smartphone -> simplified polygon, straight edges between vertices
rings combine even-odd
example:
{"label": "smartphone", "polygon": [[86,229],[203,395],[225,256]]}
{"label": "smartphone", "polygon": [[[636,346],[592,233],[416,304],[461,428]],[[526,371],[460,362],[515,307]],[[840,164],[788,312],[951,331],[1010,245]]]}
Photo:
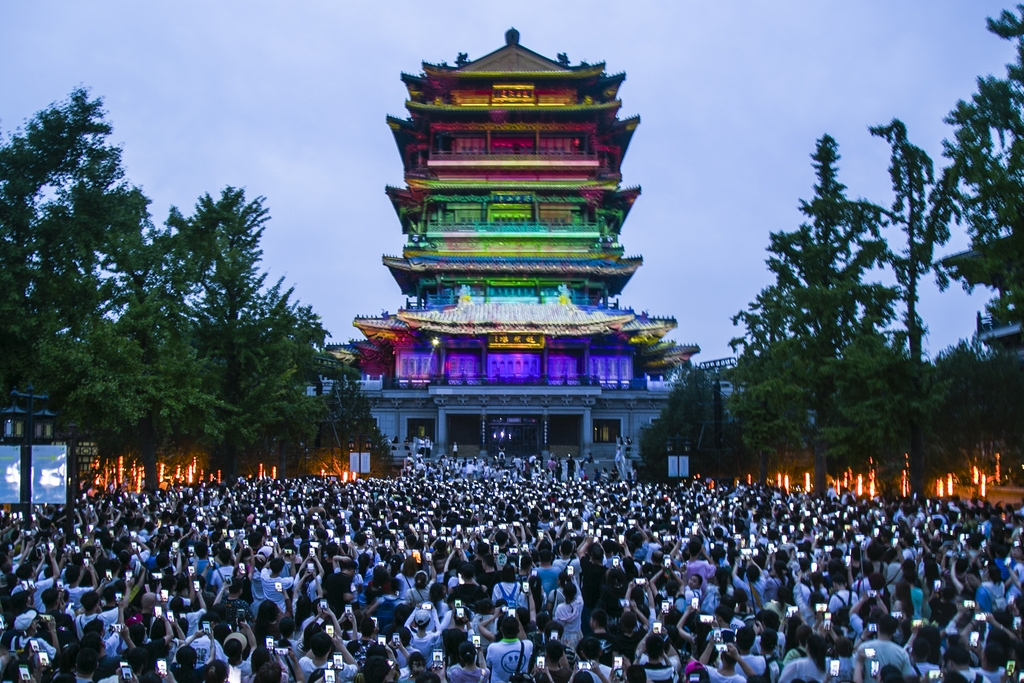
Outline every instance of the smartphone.
{"label": "smartphone", "polygon": [[701,614],[699,618],[700,623],[707,625],[712,624],[714,619],[713,615],[709,615]]}
{"label": "smartphone", "polygon": [[120,679],[123,681],[131,681],[133,676],[133,672],[130,664],[126,661],[122,661],[120,665]]}
{"label": "smartphone", "polygon": [[574,567],[570,565],[566,567],[567,575],[571,578],[574,574]]}
{"label": "smartphone", "polygon": [[39,664],[41,668],[45,668],[50,665],[50,661],[48,653],[44,650],[37,653]]}
{"label": "smartphone", "polygon": [[576,663],[576,670],[584,670],[589,671],[592,667],[590,661],[584,661],[578,660]]}
{"label": "smartphone", "polygon": [[927,677],[929,681],[938,681],[942,680],[943,673],[941,669],[936,669],[928,671]]}
{"label": "smartphone", "polygon": [[161,598],[161,602],[168,602],[169,598],[169,591],[166,589],[161,589],[160,594]]}
{"label": "smartphone", "polygon": [[672,606],[670,601],[666,600],[661,602],[661,609],[662,613],[667,613],[670,611],[671,607]]}
{"label": "smartphone", "polygon": [[980,632],[974,631],[970,634],[970,638],[969,642],[971,647],[978,647],[980,640]]}
{"label": "smartphone", "polygon": [[209,635],[211,634],[211,627],[210,622],[206,621],[205,621],[203,622],[202,623],[202,630],[204,634]]}
{"label": "smartphone", "polygon": [[829,672],[832,677],[838,677],[840,672],[840,663],[839,659],[829,659]]}
{"label": "smartphone", "polygon": [[876,653],[876,652],[875,648],[865,648],[865,655],[867,658],[871,658],[875,657]]}
{"label": "smartphone", "polygon": [[21,681],[28,682],[32,680],[32,677],[28,665],[19,665],[19,675]]}
{"label": "smartphone", "polygon": [[159,605],[154,605],[153,610],[153,614],[156,619],[161,619],[163,615],[163,610],[162,606],[158,604]]}
{"label": "smartphone", "polygon": [[481,644],[481,637],[478,635],[473,635],[472,638],[472,643],[475,647],[479,648]]}
{"label": "smartphone", "polygon": [[274,638],[268,635],[265,639],[265,645],[266,649],[270,650],[274,650],[275,644]]}
{"label": "smartphone", "polygon": [[349,615],[353,614],[353,608],[351,604],[346,604],[344,607],[344,612]]}
{"label": "smartphone", "polygon": [[938,579],[933,582],[933,592],[940,592],[943,586],[943,583],[941,579]]}
{"label": "smartphone", "polygon": [[276,591],[279,592],[283,592],[283,583],[279,581],[277,583],[276,581],[274,586]]}
{"label": "smartphone", "polygon": [[618,670],[622,670],[624,662],[623,655],[615,655],[613,663],[613,669]]}
{"label": "smartphone", "polygon": [[1015,671],[1015,660],[1010,660],[1006,663],[1005,667],[1007,678],[1013,675]]}
{"label": "smartphone", "polygon": [[325,627],[325,631],[327,635],[333,638],[335,634],[335,630],[333,624],[327,624]]}
{"label": "smartphone", "polygon": [[156,663],[156,672],[159,676],[164,677],[167,675],[167,660],[163,658],[159,658]]}
{"label": "smartphone", "polygon": [[443,667],[443,651],[435,649],[432,653],[432,666],[439,669]]}
{"label": "smartphone", "polygon": [[377,639],[378,645],[385,646],[386,646],[386,637],[382,635],[378,635]]}
{"label": "smartphone", "polygon": [[538,655],[536,661],[536,666],[539,668],[544,668],[546,665],[546,655]]}
{"label": "smartphone", "polygon": [[334,653],[333,658],[334,669],[342,669],[344,666],[344,661],[343,657],[341,653]]}
{"label": "smartphone", "polygon": [[876,679],[880,671],[881,666],[879,661],[873,660],[870,665],[870,676]]}
{"label": "smartphone", "polygon": [[326,669],[324,672],[324,683],[336,683],[336,672],[332,669]]}
{"label": "smartphone", "polygon": [[282,657],[287,656],[289,651],[288,648],[274,648],[274,651],[277,655]]}
{"label": "smartphone", "polygon": [[661,635],[663,631],[663,625],[661,621],[655,621],[653,624],[653,633],[657,635]]}

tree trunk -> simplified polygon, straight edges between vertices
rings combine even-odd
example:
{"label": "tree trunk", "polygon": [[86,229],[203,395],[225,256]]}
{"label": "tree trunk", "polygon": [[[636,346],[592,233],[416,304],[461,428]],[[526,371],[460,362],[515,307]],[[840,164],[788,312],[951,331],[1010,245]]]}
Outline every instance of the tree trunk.
{"label": "tree trunk", "polygon": [[222,481],[227,482],[229,486],[234,484],[236,479],[236,462],[237,450],[235,446],[230,444],[224,444],[222,448],[221,459]]}
{"label": "tree trunk", "polygon": [[767,450],[760,450],[759,455],[760,461],[759,478],[759,482],[762,486],[767,484],[768,474],[768,464],[769,458]]}
{"label": "tree trunk", "polygon": [[283,438],[278,441],[278,478],[283,481],[287,476],[287,461],[286,442]]}
{"label": "tree trunk", "polygon": [[820,439],[813,440],[814,460],[814,492],[819,495],[823,495],[827,487],[827,474],[826,443]]}
{"label": "tree trunk", "polygon": [[911,493],[921,499],[925,498],[925,457],[924,434],[923,429],[916,419],[911,419],[910,427],[909,475],[910,479]]}
{"label": "tree trunk", "polygon": [[139,419],[137,427],[140,443],[140,452],[144,470],[145,490],[150,491],[156,490],[159,486],[156,456],[156,436],[155,427],[152,415],[147,415]]}

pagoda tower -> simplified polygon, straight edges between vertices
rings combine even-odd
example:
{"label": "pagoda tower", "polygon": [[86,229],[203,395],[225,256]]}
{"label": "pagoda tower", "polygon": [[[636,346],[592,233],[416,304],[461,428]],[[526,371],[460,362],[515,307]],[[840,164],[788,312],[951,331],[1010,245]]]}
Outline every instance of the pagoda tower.
{"label": "pagoda tower", "polygon": [[358,317],[353,323],[367,337],[353,348],[378,425],[396,444],[431,443],[433,451],[469,457],[552,455],[610,459],[618,449],[628,455],[642,428],[657,416],[668,395],[667,372],[700,350],[696,345],[680,346],[662,339],[677,321],[620,308],[616,298],[642,263],[640,256],[625,256],[619,237],[640,187],[621,187],[621,164],[640,117],[618,119],[623,73],[608,75],[604,63],[571,65],[565,54],[553,61],[520,45],[518,31],[510,29],[503,47],[473,61],[461,54],[455,65],[423,63],[420,75],[401,74],[408,93],[406,118],[387,117],[402,160],[406,186],[386,188],[406,238],[401,256],[382,257],[407,300],[398,313]]}

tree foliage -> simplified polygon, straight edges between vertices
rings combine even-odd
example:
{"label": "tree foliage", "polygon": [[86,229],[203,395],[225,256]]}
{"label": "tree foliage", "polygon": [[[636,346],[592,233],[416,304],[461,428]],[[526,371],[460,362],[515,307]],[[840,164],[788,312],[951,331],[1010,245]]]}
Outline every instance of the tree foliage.
{"label": "tree foliage", "polygon": [[989,312],[1004,322],[1024,322],[1024,175],[1021,171],[1024,166],[1024,5],[1019,5],[1016,13],[1004,10],[997,19],[988,19],[988,30],[1001,38],[1016,42],[1017,60],[1008,65],[1005,79],[992,76],[978,78],[976,91],[969,100],[960,100],[945,120],[954,127],[954,138],[944,143],[944,153],[951,163],[944,173],[944,181],[971,237],[971,254],[947,261],[950,274],[962,280],[967,289],[982,284],[995,289],[998,295],[989,305]]}
{"label": "tree foliage", "polygon": [[819,140],[812,157],[817,179],[812,200],[800,202],[800,211],[809,219],[793,232],[771,232],[767,264],[776,281],[734,318],[734,323],[745,327],[745,335],[733,340],[733,348],[741,351],[735,376],[743,389],[733,394],[732,409],[740,416],[762,415],[764,422],[752,435],[760,449],[800,439],[815,450],[815,488],[824,489],[829,450],[838,454],[852,418],[864,419],[843,411],[838,397],[845,350],[858,343],[864,349],[880,347],[862,340],[881,335],[886,324],[893,318],[894,289],[864,279],[865,274],[882,262],[887,246],[881,236],[882,210],[870,202],[849,199],[837,177],[838,145],[828,134]]}
{"label": "tree foliage", "polygon": [[1015,354],[999,349],[990,349],[976,342],[962,342],[939,355],[935,364],[936,381],[942,389],[941,399],[933,412],[928,435],[929,463],[937,475],[947,472],[965,472],[969,466],[976,465],[991,474],[994,470],[996,452],[1001,454],[1003,472],[1013,472],[1015,481],[1022,481],[1020,466],[1024,461],[1024,379],[1019,359]]}
{"label": "tree foliage", "polygon": [[65,101],[40,112],[21,130],[0,142],[0,380],[5,388],[30,383],[48,391],[64,422],[74,421],[118,451],[140,453],[149,486],[156,482],[156,451],[185,443],[215,452],[217,468],[230,476],[240,455],[261,441],[315,432],[324,410],[323,401],[306,395],[306,386],[316,380],[316,358],[326,335],[315,312],[297,303],[281,281],[267,285],[259,244],[269,216],[261,197],[248,202],[242,190],[227,187],[217,199],[204,195],[188,218],[174,208],[163,227],[152,224],[145,194],[126,180],[119,149],[108,142],[111,131],[99,100],[78,89]]}
{"label": "tree foliage", "polygon": [[888,383],[896,376],[902,380],[884,395],[900,398],[891,410],[879,414],[888,421],[898,414],[903,423],[877,443],[890,447],[897,445],[905,438],[909,438],[909,465],[911,490],[920,495],[924,493],[925,451],[924,430],[932,395],[929,368],[924,359],[923,340],[926,329],[918,311],[920,281],[934,269],[934,248],[948,241],[951,212],[945,185],[936,186],[932,159],[924,150],[910,143],[905,125],[897,118],[887,125],[872,127],[870,133],[887,141],[891,150],[889,172],[894,195],[893,203],[886,213],[887,222],[902,231],[905,242],[901,248],[888,251],[886,261],[895,276],[903,306],[903,329],[892,334],[893,347],[890,353],[880,347],[878,357],[893,362],[891,366],[879,368]]}

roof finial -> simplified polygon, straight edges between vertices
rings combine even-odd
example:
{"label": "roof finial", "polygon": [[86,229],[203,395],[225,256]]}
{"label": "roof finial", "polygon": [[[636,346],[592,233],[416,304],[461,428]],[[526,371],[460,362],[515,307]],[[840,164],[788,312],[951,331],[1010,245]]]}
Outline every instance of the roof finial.
{"label": "roof finial", "polygon": [[518,45],[519,41],[519,32],[514,28],[510,28],[505,35],[507,45]]}

